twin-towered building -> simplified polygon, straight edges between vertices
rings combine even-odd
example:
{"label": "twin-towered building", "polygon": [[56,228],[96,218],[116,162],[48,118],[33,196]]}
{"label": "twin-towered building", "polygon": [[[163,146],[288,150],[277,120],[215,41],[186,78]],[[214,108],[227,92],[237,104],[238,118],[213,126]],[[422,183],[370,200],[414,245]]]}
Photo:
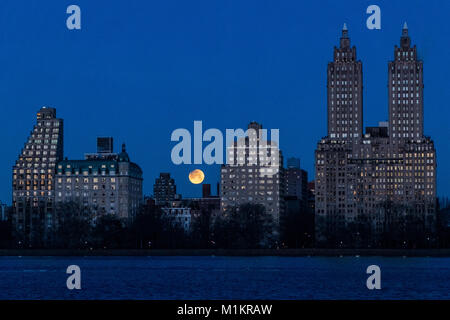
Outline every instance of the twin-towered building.
{"label": "twin-towered building", "polygon": [[349,225],[358,221],[368,221],[375,244],[382,233],[388,231],[388,226],[397,223],[400,216],[413,216],[425,233],[431,235],[435,232],[436,214],[436,154],[433,141],[423,133],[423,62],[418,59],[416,46],[411,47],[408,29],[405,22],[400,40],[400,46],[394,47],[394,59],[388,63],[388,90],[389,122],[380,123],[380,127],[368,127],[363,134],[362,62],[357,59],[355,46],[351,47],[347,29],[344,24],[339,48],[334,48],[334,60],[328,64],[327,80],[328,100],[328,135],[319,141],[315,155],[316,169],[315,191],[316,237],[317,244],[340,241],[339,237],[349,229]]}
{"label": "twin-towered building", "polygon": [[142,171],[136,163],[131,162],[124,145],[120,154],[113,153],[112,146],[112,138],[98,138],[98,152],[94,154],[86,154],[85,160],[63,160],[63,120],[56,117],[56,109],[43,107],[37,114],[37,121],[13,168],[13,189],[12,222],[17,236],[23,245],[40,245],[50,242],[58,225],[58,214],[65,214],[58,211],[58,207],[61,203],[74,202],[85,208],[89,208],[96,216],[104,214],[112,214],[124,219],[132,218],[143,199],[142,190]]}

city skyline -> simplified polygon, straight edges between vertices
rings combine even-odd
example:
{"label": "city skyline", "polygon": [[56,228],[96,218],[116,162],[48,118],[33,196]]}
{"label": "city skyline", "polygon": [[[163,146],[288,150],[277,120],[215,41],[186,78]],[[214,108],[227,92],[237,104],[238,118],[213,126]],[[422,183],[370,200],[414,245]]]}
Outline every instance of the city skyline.
{"label": "city skyline", "polygon": [[[224,7],[205,5],[210,15],[207,22],[198,22],[184,30],[188,39],[183,39],[181,30],[186,22],[174,19],[172,28],[155,15],[155,11],[168,14],[164,5],[137,5],[129,10],[143,18],[142,10],[151,16],[148,28],[142,20],[130,27],[124,20],[118,28],[99,5],[79,1],[86,13],[85,28],[76,35],[53,29],[60,22],[53,18],[44,22],[37,9],[38,22],[43,26],[37,31],[27,31],[31,24],[25,17],[34,13],[33,6],[21,13],[25,21],[17,23],[6,17],[0,24],[3,30],[13,30],[3,37],[8,46],[0,53],[0,62],[5,68],[1,77],[3,104],[12,118],[0,128],[4,143],[4,155],[0,161],[0,201],[11,204],[11,169],[32,124],[35,112],[44,105],[56,108],[59,116],[65,120],[65,156],[80,160],[85,152],[95,151],[95,136],[114,136],[118,143],[126,142],[135,162],[141,165],[144,172],[144,194],[149,195],[155,178],[162,172],[171,172],[180,193],[186,196],[200,195],[202,187],[191,185],[187,177],[189,172],[198,167],[207,173],[205,183],[215,184],[219,179],[220,166],[176,166],[170,163],[170,132],[179,127],[191,128],[193,120],[203,120],[206,127],[225,128],[245,127],[253,119],[268,128],[280,128],[280,147],[285,157],[299,157],[310,176],[314,176],[314,150],[316,141],[326,133],[326,65],[331,57],[329,47],[336,44],[343,22],[347,23],[353,41],[358,47],[358,57],[364,62],[364,128],[388,119],[386,86],[388,70],[385,64],[392,57],[392,44],[396,42],[405,20],[424,63],[425,103],[425,135],[432,136],[436,144],[438,169],[437,196],[448,196],[450,192],[449,166],[450,150],[445,144],[449,134],[446,123],[450,112],[441,101],[448,101],[445,78],[449,67],[439,62],[444,60],[450,47],[432,45],[450,33],[446,25],[437,26],[431,20],[432,14],[441,15],[445,9],[416,3],[414,11],[406,7],[398,14],[399,5],[381,2],[383,13],[382,31],[370,31],[365,28],[364,5],[328,4],[335,14],[315,21],[308,17],[308,11],[320,10],[315,4],[290,4],[295,10],[278,9],[271,13],[271,5],[261,5],[250,18],[234,14],[232,8],[238,6],[250,10],[252,5],[234,3]],[[149,32],[148,39],[136,36],[129,37],[136,28],[145,28],[156,32]],[[106,26],[116,26],[92,48],[93,42]],[[49,50],[42,52],[33,48],[33,41],[43,41]],[[33,39],[27,52],[19,44],[31,35]],[[4,5],[16,13],[18,8],[11,2]],[[215,26],[211,31],[202,29],[208,22]],[[119,11],[123,7],[116,3],[111,10]],[[55,3],[45,10],[60,10]],[[211,107],[218,110],[220,117],[216,113],[208,114]],[[174,18],[185,13],[176,11]],[[185,55],[179,55],[178,49],[182,49]],[[157,26],[167,28],[162,32]],[[239,36],[239,28],[245,32]],[[217,13],[223,9],[223,16]],[[99,20],[95,21],[93,11]]]}

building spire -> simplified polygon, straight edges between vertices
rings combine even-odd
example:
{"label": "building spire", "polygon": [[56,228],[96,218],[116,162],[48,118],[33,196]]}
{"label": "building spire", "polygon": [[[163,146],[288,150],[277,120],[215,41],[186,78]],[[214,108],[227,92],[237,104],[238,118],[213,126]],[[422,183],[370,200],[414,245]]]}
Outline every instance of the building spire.
{"label": "building spire", "polygon": [[400,44],[402,48],[409,48],[410,46],[410,39],[408,33],[408,27],[406,21],[403,26],[401,39],[400,40]]}
{"label": "building spire", "polygon": [[342,48],[346,48],[350,47],[350,40],[348,36],[348,29],[346,23],[344,23],[342,30],[342,35],[340,41],[340,47]]}
{"label": "building spire", "polygon": [[408,27],[406,22],[405,21],[403,27],[402,32],[402,36],[408,36]]}
{"label": "building spire", "polygon": [[344,23],[342,30],[342,38],[348,38],[348,29],[346,23]]}

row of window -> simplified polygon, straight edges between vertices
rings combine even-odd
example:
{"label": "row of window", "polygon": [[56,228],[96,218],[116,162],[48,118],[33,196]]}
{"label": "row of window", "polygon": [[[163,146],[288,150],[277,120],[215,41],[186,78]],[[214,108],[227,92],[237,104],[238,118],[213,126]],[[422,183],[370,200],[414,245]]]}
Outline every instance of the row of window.
{"label": "row of window", "polygon": [[51,127],[53,125],[54,127],[58,127],[60,126],[60,122],[58,121],[38,121],[37,125],[40,127],[42,126]]}
{"label": "row of window", "polygon": [[[330,137],[333,138],[344,138],[351,137],[355,138],[359,137],[359,133],[330,133]],[[339,128],[337,128],[337,131],[340,131]],[[332,130],[334,131],[333,128]]]}
{"label": "row of window", "polygon": [[[75,182],[76,183],[80,183],[81,181],[84,183],[91,183],[89,182],[97,183],[100,181],[104,183],[109,182],[112,184],[116,182],[116,178],[112,177],[114,178],[100,178],[102,179],[96,178],[64,178],[64,182],[69,183]],[[63,183],[63,178],[59,178],[57,179],[58,183]]]}

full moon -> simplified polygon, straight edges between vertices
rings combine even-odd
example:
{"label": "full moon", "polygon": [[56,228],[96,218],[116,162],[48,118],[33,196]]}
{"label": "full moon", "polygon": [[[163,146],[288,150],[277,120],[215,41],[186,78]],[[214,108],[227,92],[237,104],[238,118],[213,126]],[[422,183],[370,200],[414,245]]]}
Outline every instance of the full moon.
{"label": "full moon", "polygon": [[190,182],[194,184],[198,184],[202,183],[205,177],[204,173],[200,169],[196,169],[189,173],[189,178]]}

